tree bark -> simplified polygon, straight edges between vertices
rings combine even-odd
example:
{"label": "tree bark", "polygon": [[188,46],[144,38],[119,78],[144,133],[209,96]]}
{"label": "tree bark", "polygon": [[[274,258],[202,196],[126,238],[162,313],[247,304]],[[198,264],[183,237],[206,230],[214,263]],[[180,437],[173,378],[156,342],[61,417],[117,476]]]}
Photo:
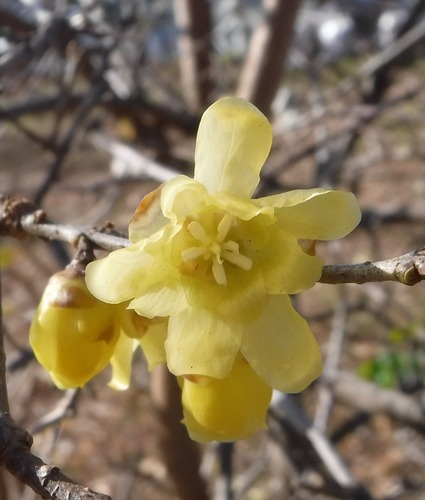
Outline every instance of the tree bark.
{"label": "tree bark", "polygon": [[287,53],[291,43],[295,18],[300,4],[300,0],[263,0],[265,11],[264,21],[258,26],[251,39],[250,48],[241,73],[237,91],[237,95],[246,99],[253,103],[266,115],[270,115],[272,102],[277,92],[284,72],[284,65]]}
{"label": "tree bark", "polygon": [[178,46],[182,89],[186,102],[191,112],[199,112],[208,102],[208,98],[212,87],[210,69],[210,12],[208,0],[174,0],[174,11],[175,21],[178,31],[178,37],[177,42]]}

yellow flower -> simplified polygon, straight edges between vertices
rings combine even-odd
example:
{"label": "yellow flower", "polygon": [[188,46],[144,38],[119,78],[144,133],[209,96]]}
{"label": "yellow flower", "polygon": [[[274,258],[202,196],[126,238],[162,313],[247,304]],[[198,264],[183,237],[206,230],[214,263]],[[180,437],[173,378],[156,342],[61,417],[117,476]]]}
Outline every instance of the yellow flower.
{"label": "yellow flower", "polygon": [[[292,308],[289,296],[312,287],[322,274],[322,263],[307,240],[327,240],[345,236],[359,223],[360,213],[355,197],[350,193],[321,189],[299,190],[257,199],[251,198],[258,184],[260,171],[271,147],[272,129],[265,116],[252,105],[239,98],[223,98],[211,106],[203,115],[197,136],[194,179],[181,175],[168,182],[143,199],[130,223],[129,236],[133,244],[87,266],[86,280],[89,290],[102,301],[113,304],[129,301],[129,308],[148,318],[169,317],[165,346],[167,366],[177,376],[193,375],[221,379],[229,378],[239,352],[259,377],[269,386],[287,392],[299,392],[320,374],[321,367],[320,352],[308,325]],[[158,344],[164,340],[158,336]]]}
{"label": "yellow flower", "polygon": [[51,276],[40,303],[34,315],[30,330],[30,343],[38,360],[49,373],[55,384],[62,389],[83,386],[110,363],[112,367],[112,377],[110,385],[117,389],[124,389],[128,387],[130,375],[132,355],[140,340],[151,325],[150,321],[125,308],[123,305],[113,306],[101,302],[89,293],[83,276],[70,276],[66,270]]}
{"label": "yellow flower", "polygon": [[188,429],[191,438],[199,442],[220,441],[231,441],[250,437],[261,428],[265,428],[265,418],[272,394],[272,389],[259,377],[242,356],[238,355],[230,373],[223,379],[216,379],[204,377],[199,380],[197,376],[190,376],[182,380],[182,397],[184,416],[184,422]]}

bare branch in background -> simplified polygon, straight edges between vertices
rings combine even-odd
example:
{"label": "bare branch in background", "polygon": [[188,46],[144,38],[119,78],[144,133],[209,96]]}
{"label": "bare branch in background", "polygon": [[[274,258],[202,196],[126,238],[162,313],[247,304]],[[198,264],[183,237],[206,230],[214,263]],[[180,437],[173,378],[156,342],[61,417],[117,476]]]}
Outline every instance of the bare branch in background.
{"label": "bare branch in background", "polygon": [[43,182],[34,195],[34,202],[39,205],[47,193],[52,183],[56,182],[58,178],[60,170],[76,136],[78,130],[80,130],[82,122],[97,102],[99,98],[106,89],[103,82],[93,84],[91,88],[81,103],[67,132],[61,140],[57,143],[55,150],[55,158],[49,167],[48,172]]}
{"label": "bare branch in background", "polygon": [[281,83],[284,71],[285,58],[291,42],[294,22],[300,5],[300,0],[264,0],[265,14],[265,19],[256,30],[252,37],[249,52],[242,68],[237,91],[237,95],[250,101],[269,116],[272,102]]}
{"label": "bare branch in background", "polygon": [[210,31],[211,27],[209,2],[205,0],[174,0],[174,9],[175,21],[178,32],[177,44],[178,42],[180,69],[183,93],[187,104],[191,110],[195,112],[205,107],[208,101],[212,87],[210,61]]}
{"label": "bare branch in background", "polygon": [[42,417],[30,430],[31,434],[33,435],[41,431],[50,426],[52,426],[66,418],[73,416],[76,411],[77,400],[81,392],[78,388],[76,389],[70,389],[66,390],[62,398],[58,403],[53,410]]}
{"label": "bare branch in background", "polygon": [[[340,292],[339,302],[335,310],[329,339],[327,347],[326,360],[325,358],[323,369],[324,374],[328,373],[333,374],[338,370],[346,338],[347,304],[346,295],[342,286],[338,287]],[[333,394],[329,387],[325,384],[321,384],[318,390],[318,399],[314,419],[314,425],[321,433],[326,433],[329,419],[332,410],[333,402]]]}
{"label": "bare branch in background", "polygon": [[335,482],[343,491],[348,498],[368,499],[372,498],[362,485],[358,482],[342,459],[338,452],[326,436],[318,429],[314,426],[294,395],[280,393],[275,390],[269,412],[270,411],[271,416],[280,422],[289,426],[293,432],[294,431],[304,438],[315,451],[332,478]]}
{"label": "bare branch in background", "polygon": [[123,143],[117,141],[111,140],[100,134],[94,134],[90,137],[94,145],[112,156],[110,168],[113,177],[120,180],[127,179],[138,179],[151,178],[161,182],[167,181],[179,174],[179,172],[167,166],[153,160],[143,155],[131,147]]}

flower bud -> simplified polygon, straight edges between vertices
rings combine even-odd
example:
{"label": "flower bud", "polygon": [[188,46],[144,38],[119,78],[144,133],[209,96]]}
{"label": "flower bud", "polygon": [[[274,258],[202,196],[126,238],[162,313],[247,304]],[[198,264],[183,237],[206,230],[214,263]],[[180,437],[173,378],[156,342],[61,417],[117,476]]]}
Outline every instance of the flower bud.
{"label": "flower bud", "polygon": [[86,286],[83,276],[73,276],[65,270],[52,276],[48,283],[38,307],[34,315],[30,330],[30,343],[38,360],[49,373],[55,384],[60,388],[82,387],[105,367],[112,355],[120,332],[119,326],[115,324],[113,318],[114,306],[101,302],[91,295]]}
{"label": "flower bud", "polygon": [[187,426],[191,438],[199,442],[220,441],[231,441],[249,437],[259,430],[266,428],[265,419],[273,389],[263,382],[241,355],[239,354],[229,375],[223,379],[210,378],[209,384],[204,376],[197,380],[196,376],[183,378],[182,389],[182,398],[184,413],[183,423]]}

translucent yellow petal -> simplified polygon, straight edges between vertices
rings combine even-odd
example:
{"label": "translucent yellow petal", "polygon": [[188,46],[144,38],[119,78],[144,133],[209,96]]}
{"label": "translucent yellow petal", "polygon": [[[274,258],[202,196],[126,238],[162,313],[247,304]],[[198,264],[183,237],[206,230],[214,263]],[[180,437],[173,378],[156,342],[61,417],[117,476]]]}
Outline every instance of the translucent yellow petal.
{"label": "translucent yellow petal", "polygon": [[163,187],[161,197],[161,207],[163,214],[173,222],[181,222],[185,217],[196,216],[200,210],[205,209],[206,205],[210,203],[210,197],[205,187],[197,181],[188,177],[181,175],[167,182]]}
{"label": "translucent yellow petal", "polygon": [[229,375],[225,378],[220,380],[214,379],[207,384],[197,384],[185,379],[183,381],[182,398],[184,413],[184,422],[192,439],[204,443],[215,440],[220,441],[229,441],[248,438],[259,430],[266,428],[265,420],[272,393],[272,389],[264,383],[245,361],[238,358]]}
{"label": "translucent yellow petal", "polygon": [[207,281],[201,277],[193,276],[181,276],[181,281],[183,285],[188,303],[195,309],[200,308],[208,310],[214,315],[219,315],[232,321],[248,322],[253,320],[262,312],[266,288],[263,271],[257,267],[247,271],[236,267],[226,263],[227,286],[219,285],[214,281]]}
{"label": "translucent yellow petal", "polygon": [[163,185],[162,185],[144,197],[137,208],[129,224],[129,239],[134,243],[145,238],[149,237],[169,222],[163,215],[160,204]]}
{"label": "translucent yellow petal", "polygon": [[322,261],[318,257],[309,255],[303,251],[295,237],[288,233],[276,227],[269,229],[269,241],[267,246],[258,251],[258,263],[261,267],[263,273],[266,286],[266,293],[275,294],[294,294],[313,287],[321,275],[323,266]]}
{"label": "translucent yellow petal", "polygon": [[275,220],[273,206],[260,206],[254,202],[257,201],[242,197],[234,196],[226,194],[222,194],[218,196],[214,196],[213,200],[214,206],[244,221],[250,220],[260,214],[263,214],[269,218],[269,225]]}
{"label": "translucent yellow petal", "polygon": [[200,123],[197,138],[195,156],[195,169],[194,178],[206,186],[210,193],[223,192],[244,197],[250,197],[259,183],[259,173],[269,153],[272,141],[272,129],[267,119],[256,107],[240,98],[226,97],[217,101],[205,111]]}
{"label": "translucent yellow petal", "polygon": [[329,240],[343,237],[353,230],[359,223],[361,216],[360,210],[356,198],[352,193],[319,189],[312,189],[308,190],[297,190],[254,200],[262,206],[275,206],[275,212],[279,226],[300,238],[316,240]]}
{"label": "translucent yellow petal", "polygon": [[156,321],[137,314],[133,309],[127,309],[127,303],[122,303],[114,306],[117,310],[115,314],[116,321],[118,321],[122,331],[124,332],[126,336],[131,338],[138,339],[142,338],[143,336],[152,325]]}
{"label": "translucent yellow petal", "polygon": [[247,326],[244,332],[241,345],[241,351],[257,374],[269,385],[278,390],[291,393],[302,391],[321,374],[321,355],[316,341],[306,321],[293,309],[289,297],[282,295],[267,296],[266,307],[261,317],[252,324]]}
{"label": "translucent yellow petal", "polygon": [[142,281],[150,268],[152,267],[153,257],[143,250],[147,241],[141,241],[128,247],[111,252],[108,256],[88,264],[85,277],[87,286],[91,293],[101,301],[112,304],[117,304],[121,302],[125,302],[135,297]]}
{"label": "translucent yellow petal", "polygon": [[151,370],[158,365],[166,363],[166,356],[164,344],[167,337],[168,322],[164,319],[164,321],[153,324],[139,342],[140,344],[148,364],[148,369]]}
{"label": "translucent yellow petal", "polygon": [[168,335],[165,345],[167,356],[167,364],[170,371],[177,376],[193,374],[219,378],[227,376],[230,371],[239,348],[242,331],[240,324],[232,324],[225,321],[215,312],[209,312],[203,309],[195,309],[189,308],[179,314],[171,316],[169,320]]}
{"label": "translucent yellow petal", "polygon": [[144,270],[143,274],[139,274],[138,287],[134,295],[135,298],[131,301],[128,307],[135,310],[139,315],[151,318],[159,316],[168,316],[172,314],[180,312],[183,308],[187,307],[187,301],[185,295],[184,289],[180,280],[180,273],[178,268],[168,254],[172,245],[172,240],[166,238],[149,248],[151,259],[151,264],[149,268]]}
{"label": "translucent yellow petal", "polygon": [[135,310],[138,314],[149,318],[153,318],[157,316],[169,316],[167,315],[178,313],[188,306],[183,287],[179,281],[171,278],[168,280],[159,280],[150,286],[139,290],[138,297],[134,299],[130,302],[128,307]]}
{"label": "translucent yellow petal", "polygon": [[130,382],[132,363],[133,353],[140,343],[136,340],[126,336],[125,334],[121,333],[116,344],[115,349],[110,361],[112,369],[112,375],[111,380],[108,385],[115,390],[124,390],[128,389]]}

